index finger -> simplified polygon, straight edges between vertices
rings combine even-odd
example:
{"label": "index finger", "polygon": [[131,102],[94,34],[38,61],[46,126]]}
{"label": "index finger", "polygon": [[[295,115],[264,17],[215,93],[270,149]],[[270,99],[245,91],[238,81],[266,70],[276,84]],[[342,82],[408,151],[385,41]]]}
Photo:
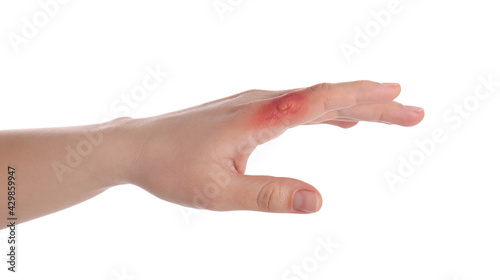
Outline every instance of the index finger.
{"label": "index finger", "polygon": [[358,104],[377,103],[386,103],[391,101],[397,97],[401,90],[399,84],[385,84],[369,81],[357,81],[334,84],[324,83],[305,88],[278,94],[278,95],[268,99],[260,100],[255,101],[252,105],[253,109],[248,122],[253,130],[268,129],[273,129],[278,135],[287,129],[296,126],[309,122],[330,111],[352,107]]}

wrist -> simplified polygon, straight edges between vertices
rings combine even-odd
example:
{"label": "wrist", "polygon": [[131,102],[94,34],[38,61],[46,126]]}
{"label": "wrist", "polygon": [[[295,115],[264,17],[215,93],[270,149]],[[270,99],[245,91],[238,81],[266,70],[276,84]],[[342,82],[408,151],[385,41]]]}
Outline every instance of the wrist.
{"label": "wrist", "polygon": [[98,129],[101,136],[102,134],[103,152],[102,156],[103,162],[103,168],[107,173],[105,176],[107,180],[106,185],[111,186],[130,183],[133,170],[137,155],[136,130],[135,128],[137,120],[127,117],[123,117],[101,124]]}

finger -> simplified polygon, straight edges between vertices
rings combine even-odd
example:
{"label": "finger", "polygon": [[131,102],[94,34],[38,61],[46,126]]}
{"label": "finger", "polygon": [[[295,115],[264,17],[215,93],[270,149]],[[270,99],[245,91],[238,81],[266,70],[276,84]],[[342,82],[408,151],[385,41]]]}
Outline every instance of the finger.
{"label": "finger", "polygon": [[401,93],[401,88],[399,84],[391,83],[379,83],[371,81],[356,81],[352,82],[348,82],[333,84],[326,83],[313,86],[311,89],[316,92],[324,103],[325,111],[337,110],[339,109],[352,107],[358,104],[383,103],[389,102],[396,98]]}
{"label": "finger", "polygon": [[231,180],[229,185],[221,196],[221,200],[217,201],[215,210],[247,210],[280,213],[309,213],[318,211],[321,207],[322,203],[322,199],[320,193],[312,186],[304,182],[290,178],[283,178],[267,176],[253,176],[237,174],[231,174]]}
{"label": "finger", "polygon": [[425,113],[422,108],[410,106],[405,106],[397,102],[389,102],[391,103],[379,104],[362,104],[354,106],[350,108],[329,112],[319,118],[314,122],[321,122],[329,120],[365,121],[375,122],[379,122],[404,126],[412,126],[418,124],[423,118]]}
{"label": "finger", "polygon": [[359,123],[358,121],[325,121],[324,124],[328,124],[337,126],[343,128],[349,128],[353,127]]}
{"label": "finger", "polygon": [[278,95],[272,98],[252,102],[248,122],[252,130],[267,129],[274,129],[278,135],[288,128],[307,123],[330,111],[352,107],[358,104],[375,103],[385,103],[389,102],[398,96],[400,92],[400,86],[397,84],[384,84],[368,81],[353,82],[334,84],[320,84],[310,87],[293,91]]}
{"label": "finger", "polygon": [[346,120],[341,120],[335,119],[337,120],[327,120],[319,122],[312,122],[308,123],[308,125],[317,124],[327,124],[337,126],[343,128],[350,128],[354,126],[360,122],[354,120],[350,120],[344,119]]}

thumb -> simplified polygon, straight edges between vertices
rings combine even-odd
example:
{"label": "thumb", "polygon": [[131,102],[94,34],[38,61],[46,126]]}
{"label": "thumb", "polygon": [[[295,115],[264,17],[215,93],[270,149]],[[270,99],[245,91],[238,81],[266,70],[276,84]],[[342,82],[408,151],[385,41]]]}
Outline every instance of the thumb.
{"label": "thumb", "polygon": [[321,207],[322,203],[322,199],[320,193],[312,186],[304,182],[290,178],[283,178],[267,176],[254,176],[238,174],[234,174],[229,188],[227,188],[225,195],[225,205],[228,210],[249,210],[266,212],[285,213],[309,213],[318,211]]}

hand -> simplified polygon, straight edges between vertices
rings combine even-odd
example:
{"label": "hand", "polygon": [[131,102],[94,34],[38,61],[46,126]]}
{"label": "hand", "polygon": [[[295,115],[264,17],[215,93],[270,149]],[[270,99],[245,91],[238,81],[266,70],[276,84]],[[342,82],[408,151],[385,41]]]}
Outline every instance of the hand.
{"label": "hand", "polygon": [[131,119],[124,123],[129,134],[131,158],[126,164],[125,181],[139,186],[162,199],[185,206],[215,210],[250,210],[270,212],[307,213],[318,211],[322,204],[321,194],[312,186],[296,179],[265,176],[249,176],[244,174],[249,156],[257,146],[277,137],[289,128],[305,124],[329,124],[345,128],[353,127],[360,121],[380,122],[412,127],[423,119],[424,113],[421,108],[405,106],[392,100],[400,94],[400,86],[396,84],[380,84],[368,80],[334,84],[322,84],[300,89],[277,91],[251,90],[185,110],[145,119]]}

